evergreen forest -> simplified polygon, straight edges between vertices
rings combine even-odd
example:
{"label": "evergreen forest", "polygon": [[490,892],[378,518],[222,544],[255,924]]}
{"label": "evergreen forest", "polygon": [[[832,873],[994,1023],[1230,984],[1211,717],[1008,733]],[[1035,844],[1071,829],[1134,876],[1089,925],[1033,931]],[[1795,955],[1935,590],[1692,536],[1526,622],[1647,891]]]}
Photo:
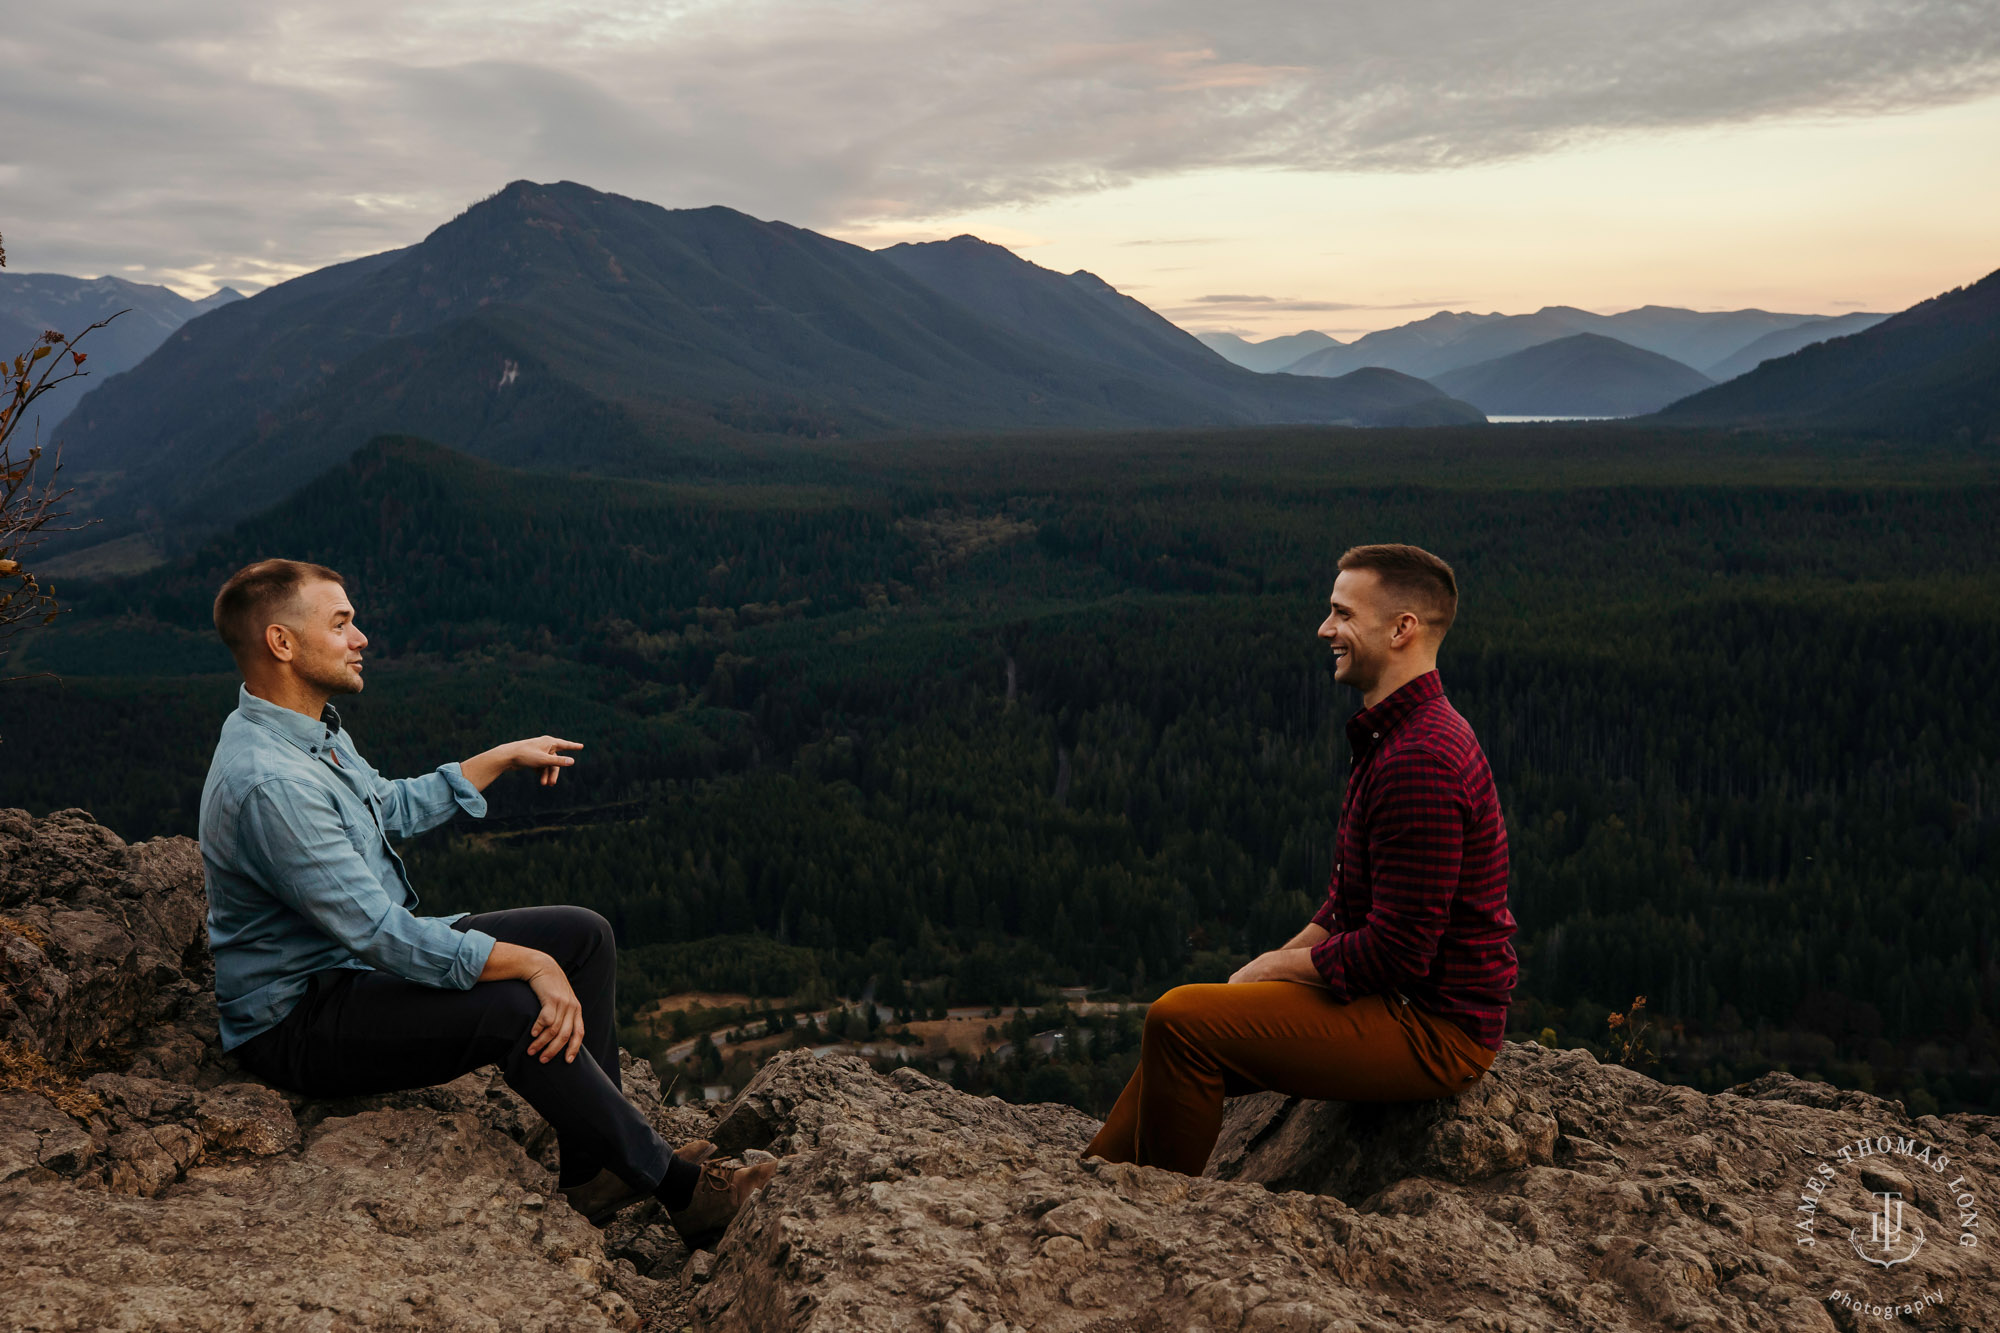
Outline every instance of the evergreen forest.
{"label": "evergreen forest", "polygon": [[[281,554],[341,569],[371,642],[367,691],[336,703],[370,761],[389,775],[422,772],[504,740],[551,731],[587,746],[555,789],[503,778],[485,820],[462,817],[403,848],[427,914],[569,901],[602,911],[619,931],[622,1016],[677,990],[872,1000],[899,1009],[1048,1004],[1061,986],[1143,1001],[1180,982],[1215,981],[1300,928],[1324,896],[1355,696],[1333,682],[1315,636],[1340,552],[1357,542],[1413,541],[1456,565],[1464,600],[1440,659],[1445,688],[1485,745],[1508,817],[1520,976],[1508,1035],[1627,1057],[1612,1019],[1646,996],[1648,1073],[1714,1091],[1776,1067],[1904,1099],[1912,1113],[2000,1107],[2000,531],[2000,460],[1990,451],[1596,425],[1356,431],[1319,428],[814,442],[718,457],[700,475],[664,484],[514,471],[407,438],[379,438],[278,505],[170,564],[121,578],[53,581],[69,612],[17,651],[0,692],[0,806],[87,809],[129,840],[194,832],[208,757],[237,685],[207,620],[216,586],[243,562]],[[1137,1049],[1129,1015],[1005,1068],[959,1066],[956,1082],[1104,1111]]]}

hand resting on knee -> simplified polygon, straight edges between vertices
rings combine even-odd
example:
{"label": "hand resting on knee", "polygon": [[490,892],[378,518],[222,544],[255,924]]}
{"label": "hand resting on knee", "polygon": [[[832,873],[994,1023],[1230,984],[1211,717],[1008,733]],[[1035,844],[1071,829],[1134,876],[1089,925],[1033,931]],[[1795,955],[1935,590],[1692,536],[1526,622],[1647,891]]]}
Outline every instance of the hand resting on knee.
{"label": "hand resting on knee", "polygon": [[479,977],[480,982],[511,979],[526,980],[542,1004],[541,1011],[534,1023],[528,1054],[546,1063],[561,1051],[566,1062],[573,1062],[585,1038],[582,1007],[564,971],[552,956],[542,951],[502,941],[496,942]]}

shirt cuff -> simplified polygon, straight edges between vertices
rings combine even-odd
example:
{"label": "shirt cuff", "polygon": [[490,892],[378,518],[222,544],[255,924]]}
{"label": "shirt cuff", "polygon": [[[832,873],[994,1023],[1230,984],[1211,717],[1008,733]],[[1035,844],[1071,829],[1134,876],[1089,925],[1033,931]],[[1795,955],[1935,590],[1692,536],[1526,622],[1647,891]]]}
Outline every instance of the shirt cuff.
{"label": "shirt cuff", "polygon": [[1331,931],[1333,922],[1336,914],[1334,897],[1330,892],[1312,919],[1312,924],[1320,926]]}
{"label": "shirt cuff", "polygon": [[447,977],[448,987],[465,990],[476,984],[498,939],[488,933],[475,929],[467,929],[458,933],[462,936]]}
{"label": "shirt cuff", "polygon": [[1335,997],[1342,1000],[1349,999],[1345,966],[1338,951],[1343,935],[1333,934],[1329,939],[1311,947],[1309,952],[1314,967]]}
{"label": "shirt cuff", "polygon": [[466,813],[474,817],[483,817],[487,812],[487,802],[483,795],[463,774],[461,764],[455,761],[440,766],[437,772],[443,776],[453,798]]}

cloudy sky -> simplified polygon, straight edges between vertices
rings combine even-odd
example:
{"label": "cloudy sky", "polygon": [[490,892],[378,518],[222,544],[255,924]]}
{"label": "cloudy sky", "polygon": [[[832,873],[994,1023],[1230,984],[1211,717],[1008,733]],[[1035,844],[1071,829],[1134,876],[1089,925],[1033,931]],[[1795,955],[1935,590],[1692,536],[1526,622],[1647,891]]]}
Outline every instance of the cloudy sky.
{"label": "cloudy sky", "polygon": [[337,260],[409,243],[510,179],[570,179],[674,207],[723,203],[870,245],[974,232],[1055,269],[1089,268],[1189,327],[1264,335],[1317,326],[1344,337],[1443,308],[1518,311],[1561,302],[1607,311],[1652,302],[1708,308],[1895,309],[2000,267],[2000,0],[1007,0],[482,0],[120,0],[13,7],[0,31],[0,214],[13,271],[110,272],[200,295],[227,281],[248,290]]}

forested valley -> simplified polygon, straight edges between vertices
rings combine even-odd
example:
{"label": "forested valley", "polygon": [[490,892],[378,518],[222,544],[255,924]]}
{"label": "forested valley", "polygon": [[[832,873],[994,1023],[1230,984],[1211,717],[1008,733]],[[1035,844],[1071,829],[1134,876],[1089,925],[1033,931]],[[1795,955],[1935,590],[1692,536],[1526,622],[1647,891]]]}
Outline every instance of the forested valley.
{"label": "forested valley", "polygon": [[[673,990],[873,1000],[900,1010],[1046,1004],[1061,986],[1143,1001],[1182,981],[1211,981],[1296,931],[1322,899],[1347,756],[1342,724],[1358,700],[1333,683],[1314,637],[1340,551],[1360,541],[1415,541],[1455,563],[1465,599],[1440,661],[1447,692],[1485,744],[1508,816],[1521,974],[1508,1036],[1615,1053],[1613,1018],[1644,994],[1654,1075],[1712,1091],[1777,1067],[1903,1098],[1912,1110],[2000,1109],[2000,701],[1989,682],[2000,653],[2000,466],[1988,455],[1593,426],[1395,432],[1307,429],[815,446],[719,463],[712,478],[671,485],[511,472],[408,439],[379,440],[287,501],[171,566],[119,579],[56,583],[72,611],[19,653],[0,699],[0,805],[86,808],[129,839],[194,831],[201,779],[236,683],[207,623],[215,586],[247,560],[281,553],[342,569],[371,640],[368,691],[338,703],[365,754],[388,775],[420,772],[502,740],[549,731],[588,747],[552,793],[503,779],[486,820],[460,819],[404,848],[426,913],[573,901],[605,913],[622,941],[621,1018]],[[952,1077],[978,1089],[1105,1109],[1137,1052],[1131,1018],[1083,1021],[1093,1035],[1005,1066],[966,1061]]]}

